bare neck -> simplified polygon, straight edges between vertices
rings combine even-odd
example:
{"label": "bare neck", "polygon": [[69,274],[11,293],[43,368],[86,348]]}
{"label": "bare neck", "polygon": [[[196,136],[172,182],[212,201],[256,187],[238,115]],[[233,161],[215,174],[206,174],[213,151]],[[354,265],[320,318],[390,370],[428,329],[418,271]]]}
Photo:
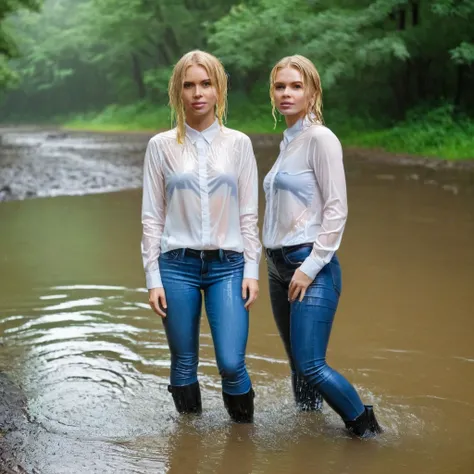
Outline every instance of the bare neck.
{"label": "bare neck", "polygon": [[195,130],[202,132],[203,131],[210,127],[214,122],[215,121],[215,117],[214,113],[205,116],[199,117],[186,117],[186,122],[189,126]]}

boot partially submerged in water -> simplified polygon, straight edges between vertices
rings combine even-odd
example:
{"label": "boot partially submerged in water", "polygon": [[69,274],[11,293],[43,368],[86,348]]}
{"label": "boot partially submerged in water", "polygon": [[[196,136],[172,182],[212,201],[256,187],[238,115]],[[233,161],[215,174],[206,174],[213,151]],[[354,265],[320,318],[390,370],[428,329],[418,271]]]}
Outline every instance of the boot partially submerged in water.
{"label": "boot partially submerged in water", "polygon": [[310,385],[302,377],[298,377],[295,373],[292,376],[292,387],[296,404],[298,408],[302,411],[321,411],[323,404],[323,400],[322,396],[318,390]]}
{"label": "boot partially submerged in water", "polygon": [[194,414],[202,414],[202,408],[201,395],[199,381],[192,384],[183,386],[168,386],[168,390],[172,395],[176,410],[181,414],[191,413]]}
{"label": "boot partially submerged in water", "polygon": [[363,439],[370,438],[374,437],[379,434],[383,431],[376,419],[373,409],[373,405],[365,405],[365,411],[354,420],[345,422],[346,428],[354,435],[358,437]]}
{"label": "boot partially submerged in water", "polygon": [[224,404],[232,420],[237,423],[252,423],[254,414],[254,400],[255,394],[252,387],[249,392],[239,395],[231,395],[223,392],[223,396]]}

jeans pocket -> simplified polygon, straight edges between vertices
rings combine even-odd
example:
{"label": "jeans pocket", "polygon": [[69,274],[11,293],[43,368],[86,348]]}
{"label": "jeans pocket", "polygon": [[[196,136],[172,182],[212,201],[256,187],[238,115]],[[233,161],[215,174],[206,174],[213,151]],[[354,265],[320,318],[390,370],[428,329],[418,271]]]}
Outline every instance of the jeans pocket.
{"label": "jeans pocket", "polygon": [[182,252],[182,249],[178,249],[180,248],[172,250],[161,254],[160,257],[165,260],[177,260],[180,256]]}
{"label": "jeans pocket", "polygon": [[303,247],[288,251],[285,251],[283,255],[286,263],[290,265],[297,266],[301,265],[311,253],[312,249],[311,247]]}
{"label": "jeans pocket", "polygon": [[225,252],[224,250],[225,261],[229,263],[239,263],[244,261],[243,253],[234,251],[226,250]]}

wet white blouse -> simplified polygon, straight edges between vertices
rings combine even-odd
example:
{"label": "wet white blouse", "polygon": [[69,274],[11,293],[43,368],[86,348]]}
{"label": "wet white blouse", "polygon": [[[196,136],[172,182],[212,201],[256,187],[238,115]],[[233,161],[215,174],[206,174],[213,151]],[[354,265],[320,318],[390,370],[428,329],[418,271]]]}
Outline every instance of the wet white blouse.
{"label": "wet white blouse", "polygon": [[325,265],[329,262],[340,245],[347,217],[347,207],[346,186],[341,145],[335,134],[323,125],[311,123],[307,118],[298,121],[295,125],[285,131],[280,147],[280,153],[272,168],[263,181],[266,198],[266,206],[263,233],[264,247],[273,249],[307,243],[313,243],[313,249],[309,257],[302,263],[300,270],[313,279]]}
{"label": "wet white blouse", "polygon": [[225,249],[244,253],[244,278],[258,279],[258,270],[261,253],[257,222],[258,218],[258,194],[257,167],[250,139],[243,133],[220,126],[216,120],[210,127],[202,132],[197,131],[186,125],[186,134],[184,144],[177,144],[176,128],[156,135],[148,142],[144,165],[142,216],[143,232],[141,248],[148,289],[162,286],[158,262],[159,254],[178,248],[190,248],[200,250]]}

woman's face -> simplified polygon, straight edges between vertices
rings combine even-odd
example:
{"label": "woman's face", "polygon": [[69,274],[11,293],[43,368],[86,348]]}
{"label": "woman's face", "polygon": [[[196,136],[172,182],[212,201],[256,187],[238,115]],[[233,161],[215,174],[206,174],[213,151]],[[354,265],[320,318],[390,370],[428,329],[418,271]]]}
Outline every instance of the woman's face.
{"label": "woman's face", "polygon": [[182,97],[187,120],[195,121],[196,119],[201,120],[209,116],[214,117],[217,100],[217,92],[214,84],[212,84],[209,75],[204,67],[197,65],[191,65],[186,70],[183,82]]}
{"label": "woman's face", "polygon": [[308,94],[305,90],[301,73],[296,69],[292,67],[287,67],[279,69],[276,75],[273,90],[273,94],[275,106],[286,119],[289,124],[293,124],[305,115],[308,109],[309,101]]}

